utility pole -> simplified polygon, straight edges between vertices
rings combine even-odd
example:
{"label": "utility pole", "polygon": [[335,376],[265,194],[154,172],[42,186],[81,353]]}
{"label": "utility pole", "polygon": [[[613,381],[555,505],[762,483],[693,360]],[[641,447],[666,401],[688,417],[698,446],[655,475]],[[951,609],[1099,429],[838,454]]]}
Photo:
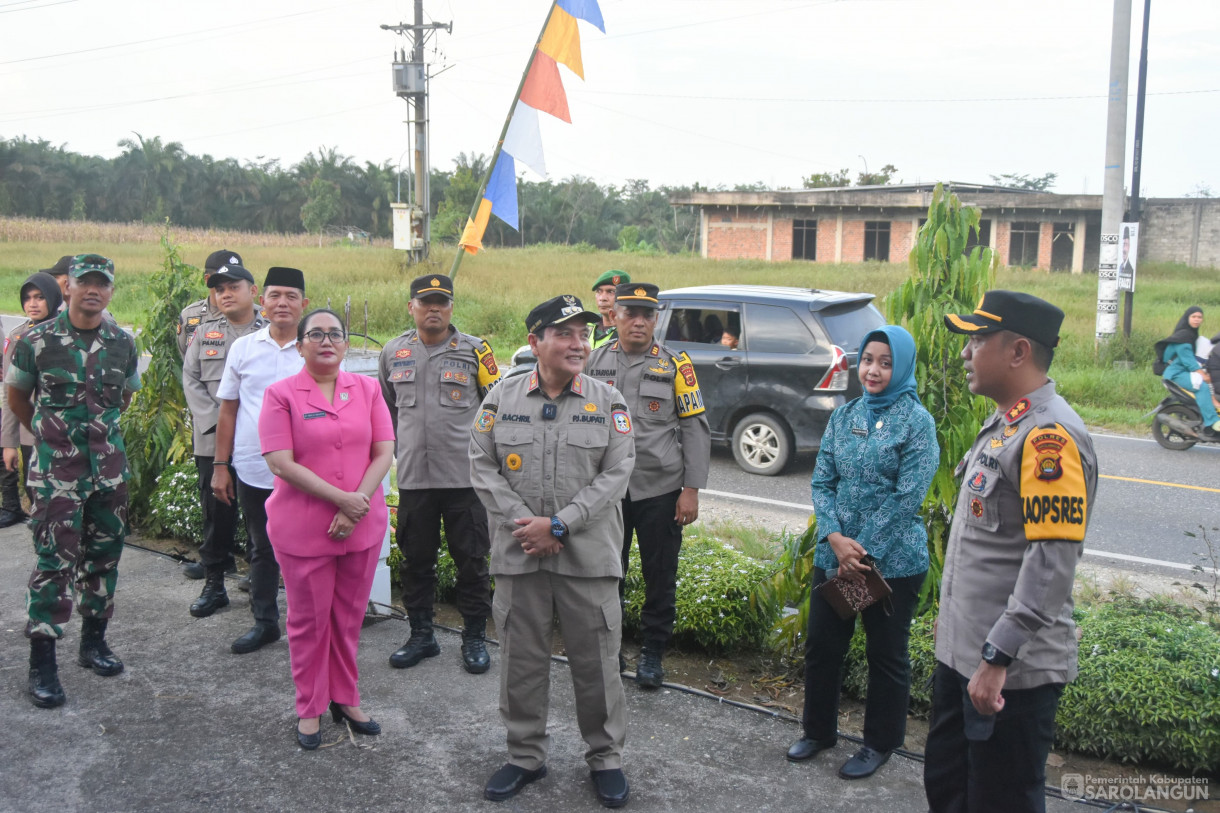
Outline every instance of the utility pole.
{"label": "utility pole", "polygon": [[423,23],[423,0],[414,0],[414,24],[380,25],[380,29],[411,37],[412,47],[409,60],[403,49],[398,49],[393,64],[393,80],[395,93],[410,104],[413,116],[407,122],[411,127],[414,146],[414,199],[405,204],[400,201],[392,204],[394,215],[394,248],[408,251],[408,262],[413,263],[427,259],[430,243],[430,166],[428,148],[428,109],[427,66],[424,62],[424,43],[433,30],[443,29],[452,34],[452,23]]}
{"label": "utility pole", "polygon": [[1114,0],[1105,156],[1103,200],[1098,280],[1098,297],[1095,336],[1098,343],[1106,342],[1117,333],[1118,297],[1119,231],[1124,208],[1124,165],[1131,23],[1131,0]]}
{"label": "utility pole", "polygon": [[[1132,181],[1131,190],[1130,222],[1138,223],[1140,219],[1140,185],[1142,165],[1143,132],[1146,88],[1149,27],[1151,0],[1145,0],[1137,90],[1137,104],[1134,137]],[[1131,288],[1125,289],[1123,329],[1124,337],[1130,338],[1132,325],[1134,277],[1131,281]]]}

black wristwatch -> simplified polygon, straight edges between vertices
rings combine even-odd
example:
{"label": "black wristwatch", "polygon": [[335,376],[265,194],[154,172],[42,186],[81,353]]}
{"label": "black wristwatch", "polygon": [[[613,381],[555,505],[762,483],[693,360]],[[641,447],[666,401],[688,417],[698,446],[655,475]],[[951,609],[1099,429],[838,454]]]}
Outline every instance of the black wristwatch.
{"label": "black wristwatch", "polygon": [[989,642],[985,642],[982,648],[982,661],[996,666],[1007,667],[1015,660],[1010,656],[999,650],[995,646]]}
{"label": "black wristwatch", "polygon": [[556,515],[551,517],[551,533],[558,539],[564,538],[568,533],[567,525]]}

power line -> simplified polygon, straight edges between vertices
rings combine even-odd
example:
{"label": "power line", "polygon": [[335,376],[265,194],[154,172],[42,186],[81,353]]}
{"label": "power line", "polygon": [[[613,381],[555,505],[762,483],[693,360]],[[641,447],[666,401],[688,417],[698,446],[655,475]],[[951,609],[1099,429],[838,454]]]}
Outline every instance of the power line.
{"label": "power line", "polygon": [[5,10],[9,5],[23,5],[32,2],[36,2],[36,0],[17,0],[17,2],[0,5],[0,14],[5,14],[40,10],[44,8],[75,2],[78,0],[58,0],[58,2],[53,2],[45,3],[27,8],[17,8]]}

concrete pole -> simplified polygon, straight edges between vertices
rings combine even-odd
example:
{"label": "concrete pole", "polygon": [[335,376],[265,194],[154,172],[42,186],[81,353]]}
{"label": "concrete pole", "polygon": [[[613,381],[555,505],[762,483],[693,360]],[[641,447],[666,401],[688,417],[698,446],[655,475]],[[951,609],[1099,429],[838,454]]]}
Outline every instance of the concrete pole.
{"label": "concrete pole", "polygon": [[1119,235],[1124,209],[1124,170],[1131,26],[1131,0],[1114,0],[1105,159],[1103,200],[1098,282],[1098,298],[1095,335],[1098,343],[1106,342],[1116,334],[1118,325],[1118,301],[1117,273],[1120,253]]}
{"label": "concrete pole", "polygon": [[[415,260],[420,261],[427,258],[429,251],[428,239],[430,202],[428,198],[429,167],[427,137],[427,89],[425,85],[425,91],[412,98],[415,144],[414,155],[415,185],[415,205],[421,209],[420,233],[424,240],[423,248],[418,254]],[[423,0],[414,0],[414,18],[412,62],[422,64],[424,60],[424,43],[426,32],[423,19]]]}

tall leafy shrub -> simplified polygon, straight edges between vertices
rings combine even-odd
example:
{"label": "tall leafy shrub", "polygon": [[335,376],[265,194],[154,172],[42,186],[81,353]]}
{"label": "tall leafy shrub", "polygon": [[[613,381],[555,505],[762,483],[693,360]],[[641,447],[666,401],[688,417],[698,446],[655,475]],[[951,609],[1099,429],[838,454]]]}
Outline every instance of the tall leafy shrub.
{"label": "tall leafy shrub", "polygon": [[980,210],[963,206],[956,195],[936,185],[925,224],[921,228],[909,257],[910,277],[885,299],[885,310],[888,321],[908,328],[917,346],[916,373],[919,397],[934,419],[942,457],[923,507],[928,531],[931,566],[922,599],[925,608],[937,599],[950,521],[959,487],[953,470],[968,451],[991,408],[986,399],[970,394],[960,357],[962,338],[944,328],[945,314],[971,312],[994,281],[996,261],[990,248],[979,246],[966,250],[970,236],[979,234]]}
{"label": "tall leafy shrub", "polygon": [[196,296],[199,270],[182,260],[177,246],[171,242],[167,229],[160,239],[164,255],[163,270],[149,280],[153,303],[144,323],[138,326],[137,348],[141,356],[149,356],[149,365],[142,375],[142,388],[134,394],[130,407],[122,414],[121,425],[131,471],[130,505],[132,517],[138,522],[145,516],[160,473],[166,466],[190,460],[192,441],[186,404],[181,384],[182,364],[176,342],[180,311]]}

